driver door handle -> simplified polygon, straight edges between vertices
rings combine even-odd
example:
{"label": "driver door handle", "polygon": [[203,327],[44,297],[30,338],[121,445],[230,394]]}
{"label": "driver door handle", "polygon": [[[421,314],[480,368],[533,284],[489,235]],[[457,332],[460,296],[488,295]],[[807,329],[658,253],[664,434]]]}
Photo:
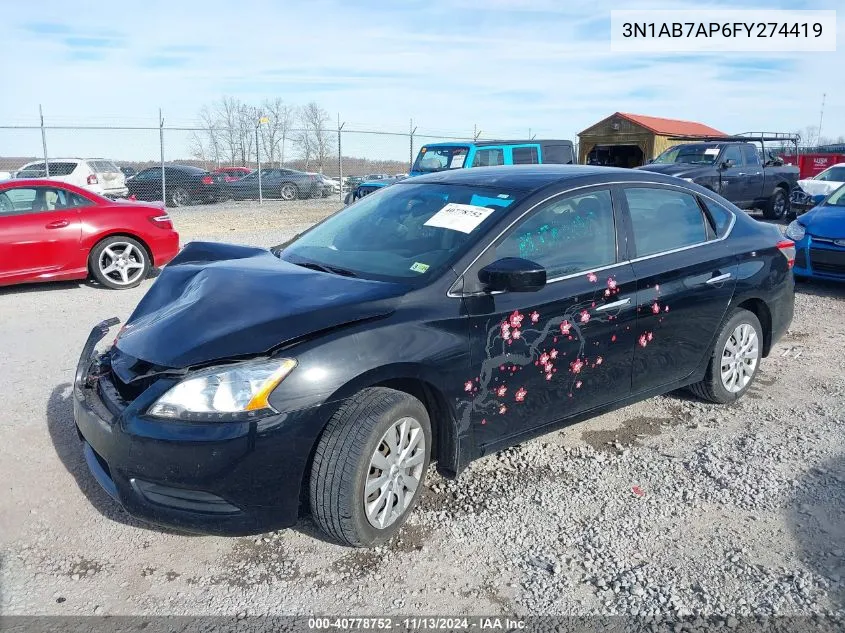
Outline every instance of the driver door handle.
{"label": "driver door handle", "polygon": [[727,280],[732,276],[730,272],[718,275],[712,277],[705,282],[708,284],[715,284],[723,282]]}
{"label": "driver door handle", "polygon": [[46,224],[46,229],[55,229],[67,227],[69,224],[69,220],[57,220]]}
{"label": "driver door handle", "polygon": [[599,312],[621,307],[630,304],[630,298],[626,298],[617,301],[599,306],[594,309]]}

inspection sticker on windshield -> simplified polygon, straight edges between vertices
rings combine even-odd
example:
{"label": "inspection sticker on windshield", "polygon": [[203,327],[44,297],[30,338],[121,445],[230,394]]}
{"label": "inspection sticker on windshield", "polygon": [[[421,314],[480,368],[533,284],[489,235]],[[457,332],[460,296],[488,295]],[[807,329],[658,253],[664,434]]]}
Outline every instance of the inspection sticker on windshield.
{"label": "inspection sticker on windshield", "polygon": [[410,270],[416,272],[420,273],[424,273],[428,270],[430,266],[426,264],[418,262],[414,262],[414,263],[410,268]]}
{"label": "inspection sticker on windshield", "polygon": [[705,155],[718,155],[720,150],[718,149],[720,148],[706,148],[704,152]]}
{"label": "inspection sticker on windshield", "polygon": [[483,222],[495,210],[484,207],[454,203],[448,203],[439,211],[427,221],[423,224],[427,226],[445,228],[469,234]]}

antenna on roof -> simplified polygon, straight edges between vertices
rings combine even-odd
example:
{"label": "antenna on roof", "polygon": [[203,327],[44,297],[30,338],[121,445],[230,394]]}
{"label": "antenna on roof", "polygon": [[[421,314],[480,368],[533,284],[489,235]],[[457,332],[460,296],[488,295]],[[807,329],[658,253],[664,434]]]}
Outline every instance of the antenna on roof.
{"label": "antenna on roof", "polygon": [[816,142],[816,146],[820,143],[821,139],[822,126],[825,102],[826,97],[826,93],[823,93],[821,106],[820,117]]}

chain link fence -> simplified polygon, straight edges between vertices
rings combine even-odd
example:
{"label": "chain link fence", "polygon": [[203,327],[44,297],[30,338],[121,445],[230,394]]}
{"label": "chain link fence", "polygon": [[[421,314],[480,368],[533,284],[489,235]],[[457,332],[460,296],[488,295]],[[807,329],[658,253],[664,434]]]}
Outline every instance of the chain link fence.
{"label": "chain link fence", "polygon": [[413,125],[403,131],[354,129],[338,120],[338,124],[307,127],[280,126],[271,117],[259,116],[245,123],[243,119],[226,126],[178,125],[170,124],[159,114],[158,125],[83,125],[53,124],[41,117],[39,124],[0,125],[0,178],[13,177],[20,168],[30,162],[48,163],[59,158],[98,158],[110,160],[130,174],[154,167],[160,168],[162,198],[168,201],[164,165],[189,165],[213,171],[232,167],[258,169],[264,174],[274,169],[296,170],[321,175],[333,194],[342,200],[356,180],[372,176],[382,178],[408,174],[421,146],[430,142],[489,140],[474,130],[466,136],[418,134]]}

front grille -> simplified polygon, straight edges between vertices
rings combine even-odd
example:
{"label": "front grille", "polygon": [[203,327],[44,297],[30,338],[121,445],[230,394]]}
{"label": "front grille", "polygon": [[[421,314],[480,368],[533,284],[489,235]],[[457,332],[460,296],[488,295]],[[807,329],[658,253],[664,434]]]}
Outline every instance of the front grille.
{"label": "front grille", "polygon": [[813,270],[818,272],[843,275],[845,272],[845,250],[840,251],[834,250],[810,248],[810,260]]}
{"label": "front grille", "polygon": [[146,378],[135,380],[130,383],[126,383],[121,380],[116,372],[112,371],[109,376],[109,381],[124,402],[129,403],[133,401],[140,395],[160,377],[158,376],[153,376]]}

